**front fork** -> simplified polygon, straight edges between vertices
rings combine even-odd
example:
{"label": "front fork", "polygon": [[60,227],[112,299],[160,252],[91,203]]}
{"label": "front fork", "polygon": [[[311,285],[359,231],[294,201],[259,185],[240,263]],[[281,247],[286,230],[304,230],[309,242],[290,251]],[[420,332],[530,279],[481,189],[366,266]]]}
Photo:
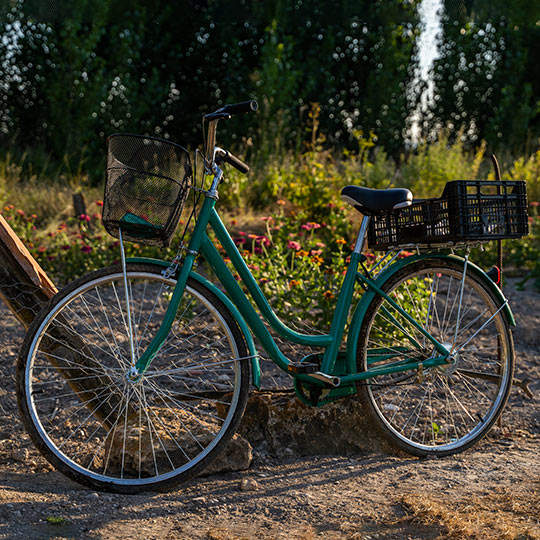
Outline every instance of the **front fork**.
{"label": "front fork", "polygon": [[123,262],[124,279],[126,290],[127,308],[129,324],[129,333],[132,363],[128,375],[130,379],[135,380],[145,373],[151,362],[163,345],[173,325],[180,302],[184,293],[189,275],[194,265],[211,213],[217,199],[217,189],[222,177],[222,170],[214,166],[214,177],[209,191],[205,192],[205,198],[190,240],[186,255],[183,259],[179,276],[163,320],[156,334],[146,349],[137,360],[135,356],[134,338],[131,323],[129,299],[125,262]]}

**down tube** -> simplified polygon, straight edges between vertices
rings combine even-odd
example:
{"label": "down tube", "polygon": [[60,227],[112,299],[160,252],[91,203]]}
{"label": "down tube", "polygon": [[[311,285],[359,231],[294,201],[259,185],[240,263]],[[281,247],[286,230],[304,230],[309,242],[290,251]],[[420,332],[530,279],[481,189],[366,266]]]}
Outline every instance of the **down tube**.
{"label": "down tube", "polygon": [[209,238],[205,235],[200,248],[200,252],[217,276],[251,330],[261,343],[265,351],[269,354],[272,359],[282,370],[286,371],[289,361],[278,348],[272,337],[262,322],[259,316],[245,295]]}

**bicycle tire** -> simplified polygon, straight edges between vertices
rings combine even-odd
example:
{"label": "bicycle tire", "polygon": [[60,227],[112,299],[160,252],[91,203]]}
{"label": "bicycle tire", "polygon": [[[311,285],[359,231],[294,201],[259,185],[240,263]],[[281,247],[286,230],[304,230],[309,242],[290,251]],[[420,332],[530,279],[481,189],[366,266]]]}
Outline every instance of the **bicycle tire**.
{"label": "bicycle tire", "polygon": [[[463,281],[463,264],[442,258],[412,262],[398,271],[383,284],[382,290],[414,317],[426,329],[448,349],[458,351],[455,363],[436,367],[376,376],[359,385],[359,396],[373,425],[394,449],[418,456],[445,456],[463,451],[474,445],[487,434],[504,409],[511,387],[514,365],[514,352],[512,335],[498,300],[491,290],[470,271]],[[369,305],[359,334],[358,353],[358,370],[364,371],[370,367],[380,367],[397,360],[426,359],[435,354],[433,345],[380,296],[376,296]],[[418,347],[407,336],[408,332]],[[456,324],[459,319],[459,326],[456,334]]]}
{"label": "bicycle tire", "polygon": [[[232,437],[242,417],[248,398],[249,372],[248,354],[244,337],[228,308],[206,287],[190,277],[173,326],[164,344],[141,379],[133,382],[128,376],[130,350],[124,306],[125,293],[121,268],[117,266],[92,272],[69,285],[52,298],[28,330],[18,361],[17,382],[18,403],[24,423],[35,445],[52,465],[71,479],[93,489],[122,493],[169,488],[199,473],[219,456]],[[162,276],[162,268],[151,264],[128,264],[127,269],[136,353],[140,355],[153,336],[167,307],[176,280]]]}

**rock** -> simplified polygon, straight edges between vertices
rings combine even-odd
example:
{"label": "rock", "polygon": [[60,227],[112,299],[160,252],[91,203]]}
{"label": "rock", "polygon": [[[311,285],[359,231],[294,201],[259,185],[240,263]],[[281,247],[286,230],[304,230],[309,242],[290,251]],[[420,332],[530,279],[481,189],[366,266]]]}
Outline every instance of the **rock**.
{"label": "rock", "polygon": [[11,455],[12,459],[16,461],[23,462],[27,461],[29,456],[29,452],[28,449],[24,448],[19,448],[21,449],[16,449],[12,451]]}
{"label": "rock", "polygon": [[239,488],[240,488],[240,491],[244,491],[247,492],[256,491],[259,489],[259,485],[257,481],[253,479],[249,478],[245,478],[241,480]]}
{"label": "rock", "polygon": [[368,451],[380,450],[383,444],[380,439],[374,436],[365,417],[365,413],[359,401],[353,397],[342,399],[319,408],[308,407],[300,402],[295,396],[279,394],[259,393],[250,397],[244,418],[238,431],[258,452],[265,443],[273,455],[279,456],[302,455],[360,455]]}
{"label": "rock", "polygon": [[246,439],[237,433],[233,437],[226,449],[220,456],[203,471],[203,475],[225,472],[238,471],[247,470],[251,464],[253,457],[252,447]]}
{"label": "rock", "polygon": [[[171,462],[178,468],[189,458],[194,458],[208,445],[213,441],[217,426],[208,422],[186,410],[176,410],[173,415],[168,409],[152,408],[153,417],[160,419],[159,429],[154,426],[150,434],[147,424],[141,424],[136,419],[129,422],[126,430],[123,426],[116,430],[112,443],[108,466],[110,470],[123,468],[124,472],[130,474],[154,475],[156,468],[160,471],[167,471],[171,469]],[[202,474],[207,475],[221,472],[240,471],[249,468],[253,457],[251,445],[240,434],[235,434],[226,448],[215,461],[205,468]]]}

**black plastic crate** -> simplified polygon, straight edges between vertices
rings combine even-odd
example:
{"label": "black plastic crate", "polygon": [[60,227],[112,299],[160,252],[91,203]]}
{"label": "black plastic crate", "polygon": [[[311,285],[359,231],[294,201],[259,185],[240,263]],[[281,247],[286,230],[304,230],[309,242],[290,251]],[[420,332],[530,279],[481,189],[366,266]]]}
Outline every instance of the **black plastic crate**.
{"label": "black plastic crate", "polygon": [[525,181],[458,180],[447,183],[440,198],[414,201],[411,206],[402,209],[383,212],[372,216],[368,232],[368,241],[370,249],[381,250],[411,244],[426,246],[441,244],[463,244],[497,239],[518,238],[528,234],[528,222],[526,188]]}
{"label": "black plastic crate", "polygon": [[103,224],[108,233],[118,238],[121,227],[123,239],[150,245],[167,246],[177,227],[192,181],[192,169],[188,150],[174,143],[153,137],[125,134],[116,134],[107,138],[107,163],[103,213]]}

